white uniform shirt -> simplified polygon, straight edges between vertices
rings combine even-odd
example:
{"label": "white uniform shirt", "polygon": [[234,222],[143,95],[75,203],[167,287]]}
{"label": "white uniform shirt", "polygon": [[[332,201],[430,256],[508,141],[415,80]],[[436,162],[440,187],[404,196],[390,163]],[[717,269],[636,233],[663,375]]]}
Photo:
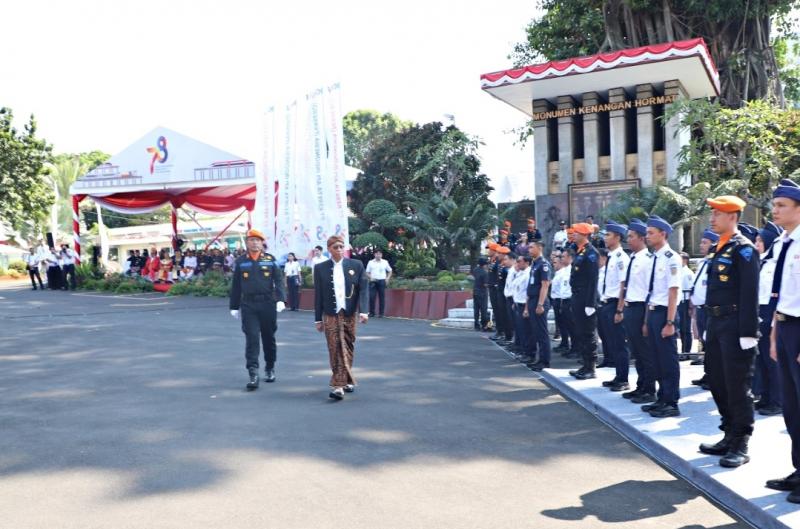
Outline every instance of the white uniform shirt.
{"label": "white uniform shirt", "polygon": [[556,275],[560,275],[561,282],[559,290],[561,299],[571,299],[572,295],[571,287],[570,282],[570,277],[572,269],[571,263],[570,265],[563,267],[559,269]]}
{"label": "white uniform shirt", "polygon": [[683,266],[681,270],[681,294],[679,297],[679,301],[689,299],[694,280],[694,272],[687,266]]}
{"label": "white uniform shirt", "polygon": [[392,269],[388,262],[384,259],[377,261],[376,259],[372,259],[367,263],[366,271],[371,281],[385,280],[388,274]]}
{"label": "white uniform shirt", "polygon": [[785,230],[776,240],[773,247],[773,258],[777,267],[777,263],[784,243],[788,238],[793,240],[787,251],[782,274],[781,286],[776,310],[784,314],[796,317],[800,316],[800,225],[789,234]]}
{"label": "white uniform shirt", "polygon": [[[759,305],[765,305],[769,304],[775,271],[777,264],[777,259],[770,259],[763,262],[760,270],[759,281]],[[761,255],[762,260],[767,253]]]}
{"label": "white uniform shirt", "polygon": [[508,298],[513,296],[513,283],[515,278],[520,272],[517,271],[516,268],[513,267],[508,270],[506,281],[504,288],[503,295]]}
{"label": "white uniform shirt", "polygon": [[338,262],[339,263],[334,262],[333,269],[333,281],[336,304],[336,309],[337,313],[341,310],[346,309],[346,298],[345,289],[346,285],[343,267],[343,259]]}
{"label": "white uniform shirt", "polygon": [[74,265],[75,263],[75,254],[72,249],[67,248],[61,255],[62,255],[63,265]]}
{"label": "white uniform shirt", "polygon": [[550,287],[550,295],[551,299],[563,299],[560,292],[561,288],[561,280],[560,269],[554,272]]}
{"label": "white uniform shirt", "polygon": [[26,255],[25,261],[30,267],[32,269],[38,269],[39,265],[40,259],[38,255],[34,253],[33,253]]}
{"label": "white uniform shirt", "polygon": [[184,262],[183,267],[188,269],[193,270],[197,268],[197,257],[195,256],[187,256],[185,257],[184,258]]}
{"label": "white uniform shirt", "polygon": [[681,276],[682,260],[679,254],[670,248],[666,243],[655,255],[656,262],[655,267],[655,278],[653,282],[653,290],[650,297],[649,304],[668,307],[669,289],[677,287],[679,290],[681,286]]}
{"label": "white uniform shirt", "polygon": [[327,257],[323,255],[319,255],[321,256],[316,256],[312,258],[312,267],[320,263],[324,262],[328,260],[328,257]]}
{"label": "white uniform shirt", "polygon": [[[620,247],[615,250],[609,252],[607,263],[604,273],[599,279],[600,297],[603,302],[611,298],[619,298],[620,285],[625,279],[625,275],[630,258]],[[603,283],[605,283],[605,289],[603,289]]]}
{"label": "white uniform shirt", "polygon": [[598,296],[602,298],[602,281],[605,273],[606,267],[607,266],[603,266],[598,269],[598,277],[597,288]]}
{"label": "white uniform shirt", "polygon": [[696,307],[699,307],[705,305],[707,288],[708,270],[708,259],[704,259],[698,268],[693,281],[693,290],[690,299],[691,303]]}
{"label": "white uniform shirt", "polygon": [[292,262],[287,261],[284,269],[286,277],[291,277],[299,275],[301,269],[300,264],[297,260]]}
{"label": "white uniform shirt", "polygon": [[568,235],[566,230],[560,230],[555,233],[553,237],[553,247],[564,247],[568,239]]}
{"label": "white uniform shirt", "polygon": [[[630,302],[642,302],[646,301],[649,289],[649,284],[652,267],[652,254],[645,248],[633,254],[626,267],[625,273],[628,278],[625,294],[625,301]],[[629,275],[628,268],[631,268]]]}
{"label": "white uniform shirt", "polygon": [[531,267],[529,267],[524,270],[516,273],[513,281],[512,290],[514,303],[527,303],[527,290],[530,277],[530,273]]}

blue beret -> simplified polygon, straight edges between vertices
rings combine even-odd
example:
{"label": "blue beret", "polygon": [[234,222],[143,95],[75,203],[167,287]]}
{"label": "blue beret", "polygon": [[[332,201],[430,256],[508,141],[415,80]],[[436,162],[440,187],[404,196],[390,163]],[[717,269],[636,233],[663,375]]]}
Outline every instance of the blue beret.
{"label": "blue beret", "polygon": [[754,243],[755,239],[759,232],[759,230],[753,226],[749,224],[745,223],[739,223],[738,226],[740,232],[749,240]]}
{"label": "blue beret", "polygon": [[611,232],[616,233],[623,237],[625,237],[627,233],[628,228],[626,225],[617,223],[613,221],[608,221],[605,227],[607,232]]}
{"label": "blue beret", "polygon": [[768,221],[764,227],[759,231],[759,235],[764,243],[765,249],[768,249],[773,243],[776,238],[782,233],[783,229],[775,224],[774,222]]}
{"label": "blue beret", "polygon": [[648,218],[647,226],[656,228],[666,232],[668,236],[672,233],[673,229],[671,225],[661,217],[653,215]]}
{"label": "blue beret", "polygon": [[773,198],[786,197],[800,202],[800,186],[796,183],[789,179],[782,179],[776,188],[773,193]]}
{"label": "blue beret", "polygon": [[647,235],[646,234],[646,224],[641,220],[637,218],[632,218],[628,226],[628,229],[633,231],[643,236]]}
{"label": "blue beret", "polygon": [[717,243],[719,240],[719,235],[714,232],[710,229],[705,229],[701,237],[709,240],[713,243]]}

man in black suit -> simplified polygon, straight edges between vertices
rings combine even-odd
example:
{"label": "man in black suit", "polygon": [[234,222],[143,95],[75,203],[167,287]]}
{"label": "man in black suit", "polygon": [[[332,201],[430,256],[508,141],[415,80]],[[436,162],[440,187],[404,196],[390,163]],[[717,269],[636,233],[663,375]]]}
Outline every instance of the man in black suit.
{"label": "man in black suit", "polygon": [[345,392],[352,393],[355,387],[355,380],[352,373],[356,325],[357,309],[361,323],[368,323],[368,280],[363,264],[355,259],[344,258],[344,239],[339,236],[331,236],[327,242],[330,259],[314,266],[315,304],[315,324],[318,331],[325,332],[332,372],[330,398],[342,401]]}
{"label": "man in black suit", "polygon": [[472,273],[474,278],[473,293],[474,327],[476,331],[486,331],[489,319],[488,308],[488,291],[487,289],[488,275],[487,267],[488,263],[487,258],[481,257],[478,262]]}

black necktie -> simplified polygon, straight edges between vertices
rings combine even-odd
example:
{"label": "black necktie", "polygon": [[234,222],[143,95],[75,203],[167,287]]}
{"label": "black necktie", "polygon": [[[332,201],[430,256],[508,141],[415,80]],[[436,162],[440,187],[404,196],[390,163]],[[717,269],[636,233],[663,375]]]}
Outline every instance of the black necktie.
{"label": "black necktie", "polygon": [[603,297],[605,295],[606,285],[606,281],[608,270],[610,266],[610,256],[607,260],[606,265],[604,272],[602,288],[602,293]]}
{"label": "black necktie", "polygon": [[653,291],[655,274],[657,261],[657,254],[653,254],[653,265],[651,271],[651,275],[648,290],[647,302],[648,300],[648,303]]}
{"label": "black necktie", "polygon": [[636,256],[635,253],[630,259],[628,268],[626,272],[625,280],[626,290],[628,285],[629,280],[631,273],[632,265]]}
{"label": "black necktie", "polygon": [[691,294],[693,294],[697,283],[703,272],[707,264],[707,260],[704,260],[699,270],[698,271],[693,283],[690,293]]}
{"label": "black necktie", "polygon": [[775,274],[773,278],[772,291],[772,297],[776,297],[779,295],[782,281],[783,270],[788,249],[793,239],[787,238],[783,243],[776,267]]}

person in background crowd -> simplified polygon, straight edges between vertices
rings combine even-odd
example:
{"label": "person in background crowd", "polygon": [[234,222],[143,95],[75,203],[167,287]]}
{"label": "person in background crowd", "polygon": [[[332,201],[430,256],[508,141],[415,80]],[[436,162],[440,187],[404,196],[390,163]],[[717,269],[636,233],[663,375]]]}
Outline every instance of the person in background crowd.
{"label": "person in background crowd", "polygon": [[572,268],[572,260],[574,256],[574,251],[567,249],[563,249],[559,256],[559,261],[560,265],[553,279],[551,287],[551,296],[555,305],[557,301],[560,307],[557,313],[556,325],[560,327],[561,343],[556,347],[556,351],[560,351],[563,356],[570,357],[574,357],[571,345],[573,341],[574,330],[571,309],[571,302],[572,294],[569,281]]}
{"label": "person in background crowd", "polygon": [[220,248],[216,247],[211,250],[210,263],[210,269],[215,272],[222,274],[224,272],[225,260]]}
{"label": "person in background crowd", "polygon": [[604,236],[605,234],[601,230],[599,225],[593,225],[593,234],[591,238],[591,242],[595,247],[596,249],[600,249],[605,248]]}
{"label": "person in background crowd", "polygon": [[553,236],[553,247],[559,249],[563,249],[566,245],[568,241],[566,222],[562,220],[559,223],[559,229]]}
{"label": "person in background crowd", "polygon": [[379,248],[374,251],[374,258],[367,263],[366,272],[369,282],[369,317],[375,317],[375,302],[377,296],[379,303],[378,317],[383,319],[385,312],[385,289],[392,276],[392,269],[388,262],[382,259],[382,252]]}
{"label": "person in background crowd", "polygon": [[75,262],[76,256],[68,244],[62,244],[61,246],[60,257],[62,264],[63,281],[62,282],[64,291],[68,289],[75,290],[77,286],[75,267]]}
{"label": "person in background crowd", "polygon": [[173,262],[167,250],[165,249],[161,249],[158,256],[158,270],[156,278],[156,282],[160,283],[167,282],[172,282],[172,278],[171,274],[173,266]]}
{"label": "person in background crowd", "polygon": [[128,255],[126,259],[123,264],[123,269],[122,273],[125,275],[131,275],[131,268],[133,263],[136,258],[135,255],[134,250],[129,250]]}
{"label": "person in background crowd", "polygon": [[510,288],[514,305],[515,328],[514,331],[519,340],[518,346],[519,350],[516,357],[520,362],[525,363],[534,362],[533,351],[534,345],[531,338],[526,309],[527,305],[527,290],[530,277],[530,271],[531,257],[527,256],[518,256],[516,260],[516,272],[511,283]]}
{"label": "person in background crowd", "polygon": [[672,232],[672,226],[661,217],[653,216],[648,218],[646,239],[654,255],[646,322],[646,335],[654,355],[655,377],[659,387],[656,402],[642,406],[641,410],[657,418],[671,417],[680,415],[678,404],[680,393],[680,368],[677,350],[678,307],[681,261],[679,255],[670,248],[667,239]]}
{"label": "person in background crowd", "polygon": [[737,230],[737,224],[746,205],[745,201],[735,196],[720,196],[706,201],[711,208],[711,228],[720,238],[710,259],[708,270],[707,303],[708,324],[705,362],[710,388],[721,418],[720,428],[725,434],[722,440],[713,444],[700,444],[700,451],[707,454],[722,456],[718,463],[724,467],[737,467],[749,462],[748,447],[754,424],[754,410],[751,389],[754,359],[758,346],[759,312],[758,288],[760,261],[756,249],[750,240]]}
{"label": "person in background crowd", "polygon": [[210,268],[209,258],[206,252],[202,249],[197,249],[195,255],[197,262],[197,266],[194,273],[195,276],[201,276],[208,272]]}
{"label": "person in background crowd", "polygon": [[[496,265],[496,298],[498,306],[496,315],[501,337],[498,341],[501,345],[509,345],[513,343],[513,320],[510,303],[505,294],[509,272],[514,270],[514,259],[508,259],[512,254],[508,248],[497,246]],[[490,268],[490,282],[492,277]]]}
{"label": "person in background crowd", "polygon": [[272,254],[264,252],[265,237],[260,231],[252,229],[247,232],[246,243],[248,247],[248,254],[238,259],[235,266],[230,294],[229,307],[232,317],[239,319],[241,310],[242,329],[246,339],[245,353],[246,367],[249,377],[246,389],[251,392],[259,387],[259,344],[263,350],[265,365],[264,381],[270,383],[276,381],[275,368],[277,349],[275,334],[277,327],[277,314],[285,309],[284,277]]}
{"label": "person in background crowd", "polygon": [[555,277],[561,267],[561,250],[553,248],[550,253],[549,263],[551,263],[552,273],[551,285],[549,299],[553,310],[555,326],[553,337],[553,341],[560,341],[562,338],[561,334],[560,313],[560,300],[556,303],[556,298],[552,297],[556,287],[555,282]]}
{"label": "person in background crowd", "polygon": [[527,230],[526,234],[528,243],[531,243],[542,240],[542,236],[540,231],[536,228],[536,219],[530,216],[527,220]]}
{"label": "person in background crowd", "polygon": [[313,250],[312,258],[311,260],[312,268],[319,264],[329,259],[323,253],[323,248],[318,245]]}
{"label": "person in background crowd", "polygon": [[478,261],[477,266],[473,269],[472,274],[474,278],[473,293],[474,331],[486,331],[489,322],[488,303],[488,289],[487,285],[488,279],[488,273],[487,268],[488,262],[486,258],[481,257]]}
{"label": "person in background crowd", "polygon": [[517,239],[517,243],[513,249],[513,251],[519,255],[528,255],[528,249],[531,241],[526,233],[520,233]]}
{"label": "person in background crowd", "polygon": [[193,278],[198,265],[197,264],[197,258],[195,254],[195,251],[191,249],[187,251],[187,255],[183,258],[181,267],[179,271],[179,280],[189,280]]}
{"label": "person in background crowd", "polygon": [[622,248],[622,241],[627,236],[628,226],[609,220],[606,225],[605,245],[609,254],[604,273],[600,279],[600,307],[598,317],[598,326],[604,329],[604,334],[608,344],[607,349],[604,342],[604,351],[610,356],[604,356],[603,364],[616,369],[614,379],[603,382],[603,386],[608,388],[612,391],[628,391],[629,352],[626,340],[624,328],[621,322],[616,321],[620,292],[625,279],[625,275],[630,258]]}
{"label": "person in background crowd", "polygon": [[621,386],[626,386],[629,374],[629,350],[633,354],[637,376],[635,389],[621,394],[635,404],[647,404],[656,401],[654,353],[650,348],[644,329],[647,311],[647,300],[649,295],[653,256],[648,250],[646,243],[647,225],[642,221],[635,218],[628,224],[627,241],[632,253],[628,262],[620,289],[614,323],[623,323],[630,350],[624,349],[617,359],[617,376]]}
{"label": "person in background crowd", "polygon": [[489,338],[494,341],[498,341],[504,338],[504,326],[501,326],[502,315],[498,310],[499,305],[498,296],[498,283],[500,263],[500,257],[497,251],[498,245],[493,241],[487,242],[488,266],[488,271],[487,286],[489,303],[492,310],[491,318],[494,328],[495,334]]}
{"label": "person in background crowd", "polygon": [[235,265],[235,260],[236,258],[231,251],[226,247],[223,254],[224,260],[224,270],[226,274],[231,274]]}
{"label": "person in background crowd", "polygon": [[47,275],[48,288],[52,290],[58,290],[62,288],[63,274],[59,262],[59,256],[54,247],[50,247],[45,259],[47,266],[46,277]]}
{"label": "person in background crowd", "polygon": [[[522,353],[522,348],[521,341],[522,337],[517,331],[517,322],[515,310],[515,303],[513,297],[513,287],[516,276],[519,272],[519,267],[517,261],[517,255],[512,252],[503,250],[501,253],[502,260],[502,266],[500,270],[501,276],[499,283],[503,285],[502,293],[498,296],[503,299],[503,308],[507,325],[511,326],[512,330],[513,341],[510,345],[510,350],[515,353]],[[506,337],[510,334],[506,332]]]}
{"label": "person in background crowd", "polygon": [[547,315],[550,309],[549,294],[552,274],[550,264],[543,258],[544,245],[540,239],[530,244],[531,267],[527,291],[527,304],[523,316],[527,315],[529,322],[532,345],[537,346],[537,362],[529,366],[533,371],[540,371],[550,367],[551,353],[551,346],[547,322]]}
{"label": "person in background crowd", "polygon": [[566,230],[567,234],[567,242],[565,248],[571,249],[575,251],[577,257],[578,244],[575,241],[574,232],[574,228],[571,227]]}
{"label": "person in background crowd", "polygon": [[[601,350],[603,354],[603,361],[596,367],[600,368],[605,367],[610,367],[610,363],[606,361],[611,359],[611,354],[609,351],[609,341],[605,334],[605,328],[600,321],[600,313],[597,316],[597,332],[600,342]],[[598,254],[598,273],[597,290],[598,300],[602,295],[602,280],[605,275],[608,259],[608,252],[605,248],[597,250]]]}
{"label": "person in background crowd", "polygon": [[768,480],[765,485],[770,489],[790,492],[786,500],[792,503],[800,503],[800,363],[797,358],[800,346],[800,185],[789,179],[783,179],[773,193],[772,215],[774,223],[784,230],[774,243],[771,257],[776,263],[771,291],[771,296],[777,299],[770,341],[770,357],[778,363],[781,381],[784,424],[791,439],[791,459],[794,470],[788,477]]}
{"label": "person in background crowd", "polygon": [[570,279],[570,287],[572,291],[572,317],[574,325],[573,347],[580,356],[583,363],[582,367],[577,370],[569,371],[571,375],[580,380],[596,378],[595,372],[597,355],[597,345],[595,335],[597,327],[597,319],[596,310],[598,294],[598,265],[599,259],[597,251],[589,241],[593,231],[592,227],[586,223],[579,223],[573,226],[575,242],[578,248],[572,265]]}
{"label": "person in background crowd", "polygon": [[298,262],[294,253],[290,252],[287,256],[287,261],[284,267],[284,271],[287,283],[288,301],[288,306],[291,311],[299,311],[300,289],[302,285],[302,279],[300,263]]}
{"label": "person in background crowd", "polygon": [[512,244],[509,239],[509,229],[501,229],[499,232],[499,239],[496,243],[500,246],[507,247],[510,249],[512,248]]}
{"label": "person in background crowd", "polygon": [[[708,256],[710,248],[718,243],[719,236],[710,229],[706,229],[703,233],[699,247],[701,253],[705,257],[698,268],[694,279],[690,298],[694,320],[701,351],[705,351],[706,347],[706,342],[705,338],[707,322],[707,316],[705,307],[708,276]],[[691,381],[693,385],[701,386],[704,390],[709,390],[707,375],[704,371],[704,375],[699,379]],[[704,365],[703,355],[699,355],[697,359],[691,362],[694,365]]]}
{"label": "person in background crowd", "polygon": [[767,222],[760,232],[756,239],[756,248],[759,253],[761,262],[759,281],[759,330],[760,334],[756,359],[753,387],[753,392],[760,397],[754,407],[760,415],[765,416],[778,415],[782,413],[782,402],[780,388],[780,375],[777,362],[773,361],[769,356],[769,340],[777,299],[771,296],[771,291],[774,278],[776,263],[770,250],[775,239],[780,235],[783,230],[773,222]]}
{"label": "person in background crowd", "polygon": [[142,269],[142,275],[147,279],[153,282],[156,281],[160,267],[160,260],[156,248],[154,247],[150,249],[147,255],[146,262]]}
{"label": "person in background crowd", "polygon": [[39,289],[44,290],[43,284],[40,273],[40,259],[34,248],[31,248],[29,253],[25,257],[26,266],[32,285],[32,290],[37,290],[36,280],[38,279]]}
{"label": "person in background crowd", "polygon": [[679,320],[679,331],[681,343],[681,353],[679,356],[679,361],[685,361],[691,359],[690,355],[692,348],[692,333],[690,313],[690,303],[691,291],[694,281],[694,273],[689,266],[690,256],[686,253],[681,251],[680,256],[682,261],[682,265],[680,274],[681,278],[681,296],[678,308]]}

